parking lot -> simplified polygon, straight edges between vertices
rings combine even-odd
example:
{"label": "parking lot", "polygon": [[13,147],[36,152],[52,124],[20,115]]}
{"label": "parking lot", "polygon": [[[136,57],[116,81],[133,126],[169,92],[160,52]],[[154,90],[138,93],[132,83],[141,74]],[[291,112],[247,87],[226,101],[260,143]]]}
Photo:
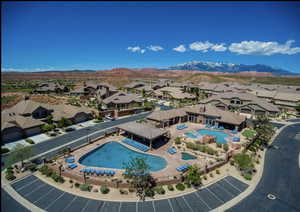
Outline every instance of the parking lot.
{"label": "parking lot", "polygon": [[55,211],[90,212],[94,211],[109,212],[124,212],[140,211],[151,212],[157,212],[161,211],[166,212],[173,212],[188,211],[192,212],[201,211],[209,211],[221,205],[237,196],[246,189],[248,185],[231,176],[228,176],[213,184],[207,187],[186,195],[169,199],[140,202],[120,202],[104,201],[85,198],[71,194],[55,188],[45,183],[34,176],[30,176],[11,185],[20,195],[40,208],[49,211]]}

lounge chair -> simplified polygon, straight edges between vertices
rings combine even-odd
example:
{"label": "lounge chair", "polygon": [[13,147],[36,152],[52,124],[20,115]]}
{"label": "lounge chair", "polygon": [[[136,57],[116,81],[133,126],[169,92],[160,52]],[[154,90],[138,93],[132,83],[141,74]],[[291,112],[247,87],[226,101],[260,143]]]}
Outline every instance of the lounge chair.
{"label": "lounge chair", "polygon": [[78,165],[76,164],[69,164],[68,167],[72,169],[76,168]]}

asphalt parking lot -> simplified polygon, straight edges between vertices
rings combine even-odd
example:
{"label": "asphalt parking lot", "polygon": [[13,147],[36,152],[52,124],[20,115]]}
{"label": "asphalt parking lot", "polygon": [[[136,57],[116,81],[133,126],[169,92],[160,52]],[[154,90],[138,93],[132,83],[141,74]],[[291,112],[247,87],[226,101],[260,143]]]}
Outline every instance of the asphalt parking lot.
{"label": "asphalt parking lot", "polygon": [[34,176],[30,176],[13,184],[12,187],[22,196],[26,199],[40,208],[49,211],[54,211],[91,212],[95,211],[102,212],[150,212],[175,212],[188,211],[192,212],[203,211],[209,211],[223,204],[238,195],[246,189],[248,185],[231,176],[228,176],[207,187],[186,195],[174,198],[141,202],[122,202],[104,201],[85,198],[71,194],[55,188],[45,183]]}

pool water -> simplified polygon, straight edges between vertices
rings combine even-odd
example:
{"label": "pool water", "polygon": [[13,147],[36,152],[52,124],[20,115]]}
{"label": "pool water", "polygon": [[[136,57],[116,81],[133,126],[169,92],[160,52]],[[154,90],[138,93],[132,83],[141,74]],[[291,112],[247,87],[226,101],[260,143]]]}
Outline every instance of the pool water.
{"label": "pool water", "polygon": [[185,133],[186,136],[193,139],[197,139],[198,137],[192,133],[190,132]]}
{"label": "pool water", "polygon": [[230,136],[229,135],[223,132],[210,130],[205,129],[201,129],[197,131],[199,134],[203,135],[207,135],[216,136],[216,143],[223,144],[227,144],[227,141],[224,139]]}
{"label": "pool water", "polygon": [[97,148],[86,154],[79,159],[79,163],[80,163],[86,166],[109,168],[124,169],[124,163],[128,163],[131,159],[137,157],[146,159],[146,163],[150,166],[150,171],[158,171],[165,168],[167,164],[166,160],[164,158],[157,156],[142,153],[134,151],[115,141],[111,141]]}
{"label": "pool water", "polygon": [[157,104],[157,105],[160,109],[160,110],[164,111],[173,109],[175,108],[171,106],[167,106],[162,104]]}
{"label": "pool water", "polygon": [[188,153],[184,152],[182,152],[182,160],[192,160],[197,159],[197,157]]}

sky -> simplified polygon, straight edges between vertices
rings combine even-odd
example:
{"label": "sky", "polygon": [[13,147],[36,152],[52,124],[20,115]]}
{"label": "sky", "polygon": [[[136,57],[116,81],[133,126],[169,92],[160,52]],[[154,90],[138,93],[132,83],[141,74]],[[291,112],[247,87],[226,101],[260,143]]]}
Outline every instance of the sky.
{"label": "sky", "polygon": [[121,67],[132,68],[164,68],[192,61],[203,61],[242,64],[263,64],[277,67],[294,72],[300,73],[300,2],[189,2],[185,1],[179,2],[75,2],[2,2],[1,15],[1,29],[2,43],[1,47],[2,61],[1,67],[2,71],[31,71],[85,69],[101,70]]}

